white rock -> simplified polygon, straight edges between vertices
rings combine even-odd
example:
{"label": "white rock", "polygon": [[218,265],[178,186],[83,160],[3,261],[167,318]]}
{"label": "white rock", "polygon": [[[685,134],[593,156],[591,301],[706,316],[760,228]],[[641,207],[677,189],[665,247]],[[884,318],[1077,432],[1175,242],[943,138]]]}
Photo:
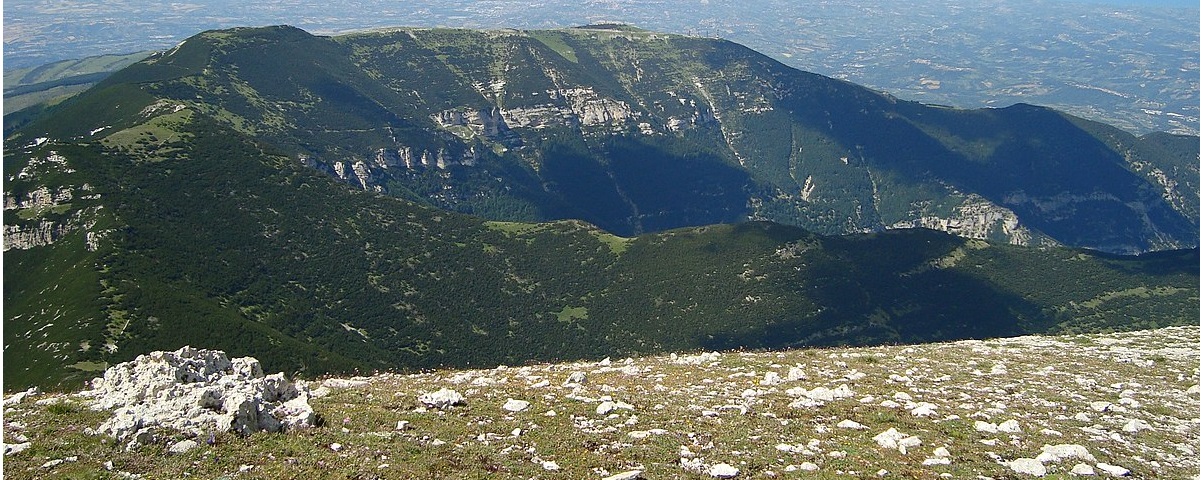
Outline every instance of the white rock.
{"label": "white rock", "polygon": [[108,368],[102,377],[91,381],[92,389],[79,394],[93,399],[91,407],[98,410],[113,410],[113,416],[96,430],[122,440],[137,437],[127,445],[134,449],[154,437],[152,430],[160,427],[199,436],[211,432],[231,430],[243,434],[261,431],[276,432],[291,428],[311,427],[317,418],[308,402],[308,385],[297,385],[287,380],[282,373],[264,376],[259,361],[248,357],[229,359],[223,352],[184,347],[174,352],[154,352]]}
{"label": "white rock", "polygon": [[866,426],[855,421],[849,419],[844,419],[835,426],[839,428],[860,430],[868,428]]}
{"label": "white rock", "polygon": [[641,470],[631,470],[629,471],[623,472],[611,475],[603,478],[602,480],[635,480],[641,478],[643,471]]}
{"label": "white rock", "polygon": [[407,429],[410,423],[409,421],[402,420],[397,422],[396,426],[396,430],[403,430]]}
{"label": "white rock", "polygon": [[714,478],[733,478],[739,475],[739,469],[725,463],[721,463],[710,466],[707,470],[707,474]]}
{"label": "white rock", "polygon": [[515,413],[520,412],[526,409],[530,406],[530,402],[521,400],[518,400],[510,398],[503,404],[502,408],[506,411]]}
{"label": "white rock", "polygon": [[790,367],[785,379],[790,382],[801,380],[807,378],[807,376],[802,368],[794,366],[795,367]]}
{"label": "white rock", "polygon": [[172,445],[168,448],[168,452],[174,454],[180,454],[185,453],[197,447],[198,443],[195,441],[190,439],[186,439],[178,442]]}
{"label": "white rock", "polygon": [[783,382],[778,372],[770,371],[765,374],[763,379],[760,382],[761,385],[768,386],[777,385]]}
{"label": "white rock", "polygon": [[617,407],[615,403],[611,401],[603,401],[596,407],[595,411],[597,415],[607,415],[617,409]]}
{"label": "white rock", "polygon": [[6,406],[16,405],[22,403],[27,397],[39,394],[40,390],[36,387],[32,387],[24,391],[14,394],[4,399],[3,404]]}
{"label": "white rock", "polygon": [[1076,444],[1059,444],[1055,445],[1044,445],[1041,452],[1035,459],[1043,463],[1049,463],[1058,462],[1065,459],[1073,458],[1089,462],[1096,462],[1095,457],[1090,453],[1086,447]]}
{"label": "white rock", "polygon": [[332,443],[329,445],[329,449],[334,452],[339,452],[343,449],[343,445],[339,443]]}
{"label": "white rock", "polygon": [[1070,473],[1074,475],[1081,476],[1092,476],[1096,474],[1092,466],[1084,463],[1078,463],[1072,467]]}
{"label": "white rock", "polygon": [[926,403],[921,403],[916,407],[909,411],[911,415],[919,417],[932,416],[937,413],[935,410],[936,406],[932,404]]}
{"label": "white rock", "polygon": [[555,471],[560,470],[560,466],[554,461],[543,461],[541,465],[544,470],[551,471]]}
{"label": "white rock", "polygon": [[898,431],[894,427],[875,436],[873,439],[880,447],[891,449],[897,449],[903,454],[907,453],[908,448],[916,447],[921,445],[921,440],[917,437],[909,436]]}
{"label": "white rock", "polygon": [[581,385],[587,383],[587,376],[585,372],[581,371],[575,371],[568,375],[563,385],[568,386]]}
{"label": "white rock", "polygon": [[1131,472],[1127,469],[1120,466],[1103,463],[1097,463],[1096,468],[1106,473],[1111,476],[1117,477],[1128,476]]}
{"label": "white rock", "polygon": [[464,398],[461,394],[454,390],[443,388],[435,392],[430,392],[423,394],[418,397],[418,401],[428,407],[443,409],[464,403]]}
{"label": "white rock", "polygon": [[803,471],[815,471],[819,469],[818,465],[811,462],[803,462],[798,468]]}
{"label": "white rock", "polygon": [[947,465],[951,464],[951,459],[948,458],[936,457],[924,459],[921,465],[928,466]]}
{"label": "white rock", "polygon": [[1090,408],[1095,411],[1100,412],[1105,412],[1109,411],[1113,408],[1113,404],[1109,402],[1103,401],[1095,401],[1090,403]]}
{"label": "white rock", "polygon": [[997,426],[997,431],[1007,433],[1021,433],[1021,428],[1019,424],[1016,420],[1011,419],[1003,422]]}
{"label": "white rock", "polygon": [[20,453],[27,449],[31,446],[31,442],[22,442],[24,443],[10,444],[5,444],[5,455],[12,455]]}
{"label": "white rock", "polygon": [[998,426],[994,424],[987,422],[976,420],[974,425],[975,430],[985,433],[998,433]]}
{"label": "white rock", "polygon": [[937,447],[933,452],[934,457],[941,458],[949,458],[951,455],[948,449],[944,447]]}
{"label": "white rock", "polygon": [[1019,458],[1006,463],[1007,466],[1016,473],[1041,477],[1047,475],[1047,469],[1042,463],[1035,459],[1027,458]]}
{"label": "white rock", "polygon": [[1124,432],[1131,433],[1136,433],[1145,430],[1152,430],[1154,429],[1151,425],[1144,421],[1140,419],[1132,419],[1125,424],[1122,429]]}

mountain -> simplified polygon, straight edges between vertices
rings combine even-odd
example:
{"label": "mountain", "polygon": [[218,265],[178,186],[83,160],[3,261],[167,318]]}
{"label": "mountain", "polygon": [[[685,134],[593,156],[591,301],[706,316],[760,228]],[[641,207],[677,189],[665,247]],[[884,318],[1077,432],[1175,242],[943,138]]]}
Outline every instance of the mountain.
{"label": "mountain", "polygon": [[[797,172],[854,190],[857,171],[876,184],[933,193],[940,183],[881,173],[883,140],[873,140],[843,164],[837,139],[790,118],[809,118],[749,93],[779,90],[794,105],[855,101],[892,110],[865,110],[855,122],[831,114],[826,123],[851,138],[854,124],[902,129],[902,111],[951,130],[963,119],[978,119],[976,138],[993,138],[985,126],[1002,125],[1033,136],[999,140],[993,152],[1068,149],[1069,132],[1094,132],[1094,154],[1124,144],[1133,158],[1168,181],[1172,159],[1187,168],[1177,137],[1134,137],[1034,107],[968,113],[898,102],[845,83],[785,69],[756,81],[746,73],[779,65],[724,41],[658,35],[619,27],[540,32],[397,31],[329,39],[286,27],[208,32],[114,74],[89,91],[53,108],[5,141],[5,386],[73,384],[115,361],[188,344],[259,357],[270,370],[317,373],[493,364],[681,350],[911,342],[1055,332],[1143,328],[1192,322],[1197,317],[1197,249],[1119,256],[1072,248],[1027,248],[920,229],[902,229],[840,237],[768,221],[669,228],[741,220],[770,182]],[[1149,187],[1121,190],[1139,174],[1095,161],[1075,170],[1053,162],[1048,171],[1085,177],[1043,178],[1022,188],[1034,210],[1064,215],[1076,208],[1106,243],[1142,236],[1106,230],[1118,195],[1155,196]],[[772,169],[768,128],[806,135],[804,161],[831,160],[833,170]],[[672,102],[624,87],[695,67],[700,58],[726,66],[674,88]],[[983,153],[972,163],[923,173],[970,183],[1010,169]],[[596,66],[622,45],[668,52],[642,59],[623,77]],[[578,216],[618,232],[657,230],[634,237],[619,236],[577,220],[536,223],[496,221],[430,206],[531,218]],[[818,184],[802,199],[760,199],[775,208],[843,205]],[[472,60],[497,53],[555,59],[539,70]],[[504,74],[505,84],[463,84],[480,69]],[[1069,193],[1044,198],[1054,185],[1092,191],[1094,200],[1078,201]],[[1172,210],[1141,205],[1143,228]],[[1060,137],[1039,136],[1036,126],[1065,128]],[[550,77],[562,85],[551,93],[533,88]],[[691,94],[744,102],[742,110]],[[412,42],[439,37],[443,51]],[[809,223],[852,223],[829,214]],[[712,80],[742,79],[727,92]],[[1050,226],[1072,223],[1058,216],[1042,220]],[[903,138],[877,129],[866,137]],[[906,151],[936,148],[930,139]],[[421,91],[403,89],[425,77]],[[661,105],[659,114],[634,106]],[[996,183],[1021,181],[1016,172]],[[390,44],[401,51],[386,62]]]}
{"label": "mountain", "polygon": [[[291,157],[361,187],[497,220],[533,222],[578,217],[615,234],[628,236],[686,226],[759,219],[795,225],[826,235],[918,226],[1026,245],[1069,245],[1124,254],[1198,245],[1197,138],[1156,135],[1139,137],[1043,108],[1020,104],[1001,109],[959,110],[902,101],[841,81],[792,69],[739,45],[719,40],[659,34],[624,26],[600,25],[577,29],[542,31],[488,31],[400,29],[326,38],[285,26],[204,33],[109,80],[105,86],[135,85],[167,107],[192,106],[275,146]],[[106,126],[97,120],[35,127],[56,138],[81,135]]]}

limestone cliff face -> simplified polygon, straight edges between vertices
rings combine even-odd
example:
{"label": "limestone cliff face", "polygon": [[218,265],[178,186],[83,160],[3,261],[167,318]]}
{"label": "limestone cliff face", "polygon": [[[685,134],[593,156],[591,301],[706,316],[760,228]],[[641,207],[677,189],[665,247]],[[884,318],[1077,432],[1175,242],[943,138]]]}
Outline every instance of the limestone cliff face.
{"label": "limestone cliff face", "polygon": [[1044,236],[1032,231],[1024,225],[1013,211],[993,203],[977,195],[969,195],[962,203],[955,207],[952,214],[945,217],[925,215],[913,219],[893,223],[887,228],[909,228],[920,227],[943,231],[967,238],[995,240],[1002,240],[1015,245],[1054,244]]}
{"label": "limestone cliff face", "polygon": [[50,221],[42,221],[34,224],[25,226],[11,225],[4,225],[4,250],[16,249],[23,250],[52,244],[74,229],[70,226]]}
{"label": "limestone cliff face", "polygon": [[[53,244],[69,234],[83,229],[86,237],[85,245],[88,250],[95,251],[109,231],[95,228],[97,215],[101,210],[102,206],[79,207],[78,201],[87,202],[100,198],[90,184],[84,183],[78,186],[66,185],[40,185],[18,196],[6,191],[3,202],[6,221],[3,227],[3,250],[24,250]],[[49,174],[74,174],[65,157],[52,150],[46,156],[33,156],[29,163],[10,179],[25,182],[40,182]]]}

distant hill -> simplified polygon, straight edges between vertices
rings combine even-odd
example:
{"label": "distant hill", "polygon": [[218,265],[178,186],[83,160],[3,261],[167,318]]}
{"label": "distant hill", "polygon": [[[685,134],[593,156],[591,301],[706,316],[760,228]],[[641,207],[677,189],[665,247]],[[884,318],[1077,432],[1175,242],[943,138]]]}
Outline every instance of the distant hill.
{"label": "distant hill", "polygon": [[76,60],[59,61],[35,67],[22,68],[4,72],[4,114],[6,118],[5,128],[11,131],[17,126],[12,124],[14,120],[19,122],[30,116],[32,111],[9,118],[9,114],[28,108],[55,104],[85,90],[112,73],[149,56],[151,52],[147,51],[125,55],[105,55]]}
{"label": "distant hill", "polygon": [[[965,112],[901,102],[850,84],[792,70],[733,43],[610,27],[528,32],[406,29],[325,39],[287,27],[208,32],[116,73],[85,93],[48,110],[5,141],[5,385],[73,385],[112,362],[187,344],[257,356],[269,370],[314,373],[498,364],[683,350],[916,342],[1051,332],[1102,331],[1192,323],[1197,316],[1198,254],[1196,248],[1123,256],[1044,244],[1077,242],[1129,251],[1189,244],[1176,233],[1195,223],[1165,193],[1196,189],[1172,169],[1189,167],[1188,140],[1170,136],[1136,137],[1034,106]],[[974,208],[997,213],[993,243],[920,228],[824,237],[943,215],[949,227]],[[1037,249],[1005,244],[1021,237],[996,232],[1028,232]],[[500,220],[564,218],[542,224]]]}

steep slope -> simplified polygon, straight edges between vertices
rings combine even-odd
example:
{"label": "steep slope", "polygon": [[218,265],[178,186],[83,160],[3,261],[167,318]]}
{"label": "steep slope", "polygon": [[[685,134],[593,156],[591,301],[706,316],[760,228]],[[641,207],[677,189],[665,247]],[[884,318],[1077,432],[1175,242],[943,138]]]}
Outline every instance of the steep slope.
{"label": "steep slope", "polygon": [[[1139,328],[1192,322],[1197,316],[1197,250],[1178,251],[1140,257],[1115,257],[1068,249],[1029,249],[966,239],[928,230],[905,230],[848,237],[823,237],[789,226],[765,222],[686,228],[622,239],[575,220],[540,224],[493,222],[349,187],[299,162],[288,150],[268,143],[271,134],[250,135],[221,104],[182,102],[156,96],[157,82],[204,69],[186,43],[179,52],[117,75],[160,79],[139,84],[113,80],[63,105],[36,126],[53,136],[5,150],[5,385],[74,385],[104,366],[148,351],[192,345],[259,357],[268,369],[303,373],[512,363],[686,349],[909,342],[1041,332]],[[75,130],[93,123],[106,128]]]}
{"label": "steep slope", "polygon": [[[289,156],[357,186],[497,220],[536,221],[578,217],[620,236],[753,218],[796,225],[825,235],[921,226],[969,237],[1029,245],[1062,244],[1122,253],[1197,246],[1197,138],[1134,137],[1119,130],[1030,105],[968,111],[903,102],[848,83],[792,69],[744,47],[719,40],[659,34],[622,26],[597,26],[551,31],[398,29],[324,38],[286,27],[207,32],[109,79],[104,87],[137,89],[215,116],[229,126],[267,141]],[[84,122],[59,130],[52,122],[32,126],[28,135],[61,137],[86,133],[105,125]]]}

